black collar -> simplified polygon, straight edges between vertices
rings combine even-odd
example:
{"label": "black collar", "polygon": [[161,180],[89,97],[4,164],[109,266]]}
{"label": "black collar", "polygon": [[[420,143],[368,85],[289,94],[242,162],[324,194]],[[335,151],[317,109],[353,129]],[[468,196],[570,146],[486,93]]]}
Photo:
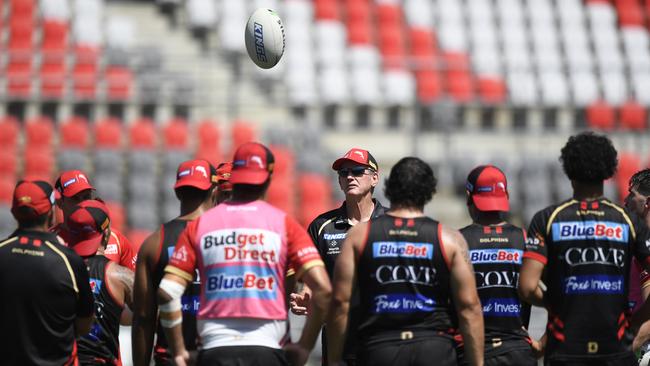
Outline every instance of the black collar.
{"label": "black collar", "polygon": [[59,243],[56,235],[50,232],[46,232],[37,230],[25,229],[16,229],[9,237],[26,237],[35,239],[39,239],[43,241],[49,241],[53,243]]}
{"label": "black collar", "polygon": [[[346,201],[344,201],[338,210],[335,222],[335,224],[341,224],[343,223],[348,224],[349,219],[347,215],[346,205]],[[382,206],[380,202],[373,198],[372,200],[374,204],[373,213],[372,211],[370,219],[374,219],[384,214],[386,210],[384,206]]]}

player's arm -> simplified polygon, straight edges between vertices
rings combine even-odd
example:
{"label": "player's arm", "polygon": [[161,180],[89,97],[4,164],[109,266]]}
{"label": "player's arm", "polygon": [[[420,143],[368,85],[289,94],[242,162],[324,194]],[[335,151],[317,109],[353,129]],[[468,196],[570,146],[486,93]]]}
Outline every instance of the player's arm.
{"label": "player's arm", "polygon": [[482,310],[476,287],[474,272],[468,254],[468,246],[464,238],[458,231],[442,227],[442,240],[444,244],[444,249],[449,262],[451,277],[451,292],[458,316],[459,324],[465,347],[465,356],[469,365],[483,365],[484,335],[484,327]]}
{"label": "player's arm", "polygon": [[520,273],[518,292],[521,299],[535,306],[544,307],[544,294],[541,281],[545,267],[547,263],[546,229],[548,218],[546,217],[548,213],[544,210],[537,213],[530,222],[526,243],[526,248]]}
{"label": "player's arm", "polygon": [[127,325],[131,324],[132,320],[131,318],[132,314],[130,310],[133,306],[133,297],[134,275],[131,270],[114,262],[109,262],[108,267],[106,272],[107,274],[108,285],[111,290],[111,294],[118,303],[124,304],[121,323],[122,325],[124,320]]}
{"label": "player's arm", "polygon": [[[286,288],[292,290],[289,296],[290,311],[296,315],[307,315],[309,312],[309,307],[312,294],[308,285],[301,281],[295,281],[294,270],[290,270],[287,276],[287,283],[291,286]],[[318,245],[318,226],[321,221],[317,218],[308,225],[307,233],[322,257],[323,253]]]}
{"label": "player's arm", "polygon": [[156,298],[156,287],[153,282],[152,271],[158,258],[157,251],[159,245],[160,237],[159,231],[147,238],[139,250],[135,273],[133,315],[132,342],[133,365],[138,366],[149,366],[152,353],[158,310]]}

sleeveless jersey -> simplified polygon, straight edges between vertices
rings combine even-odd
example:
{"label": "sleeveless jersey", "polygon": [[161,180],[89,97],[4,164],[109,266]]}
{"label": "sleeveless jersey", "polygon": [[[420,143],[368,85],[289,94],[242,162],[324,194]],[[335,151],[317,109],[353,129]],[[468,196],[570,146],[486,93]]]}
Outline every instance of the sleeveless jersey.
{"label": "sleeveless jersey", "polygon": [[569,200],[538,212],[531,221],[527,242],[527,250],[524,257],[539,261],[547,266],[542,279],[548,288],[545,298],[549,312],[547,358],[554,359],[596,358],[600,359],[615,358],[627,353],[631,338],[628,329],[629,306],[627,297],[629,286],[630,261],[633,255],[643,264],[648,264],[650,242],[648,228],[622,208],[604,198],[588,201]]}
{"label": "sleeveless jersey", "polygon": [[525,233],[521,228],[508,224],[497,226],[485,226],[473,224],[459,230],[469,245],[469,256],[474,269],[477,289],[483,308],[486,341],[492,342],[491,338],[508,338],[508,336],[520,339],[527,336],[526,332],[522,330],[522,326],[527,327],[530,315],[530,306],[521,303],[517,291],[519,280],[519,275],[525,248]]}
{"label": "sleeveless jersey", "polygon": [[[181,299],[183,318],[182,328],[185,346],[189,350],[197,350],[197,341],[196,316],[199,306],[200,282],[199,283],[198,273],[194,280],[186,289]],[[167,265],[180,235],[187,225],[188,221],[180,219],[174,219],[162,225],[160,231],[160,239],[159,258],[153,273],[154,283],[157,288],[164,275],[164,269]],[[171,360],[171,356],[168,350],[168,346],[162,326],[158,323],[157,328],[157,341],[154,350],[156,361],[167,362]]]}
{"label": "sleeveless jersey", "polygon": [[98,362],[104,362],[110,364],[121,365],[119,346],[119,326],[123,305],[116,302],[111,293],[107,282],[106,271],[110,262],[107,258],[102,255],[97,255],[87,259],[86,262],[88,268],[90,285],[95,301],[95,319],[90,332],[86,335],[78,339],[79,358],[80,364],[95,364]]}
{"label": "sleeveless jersey", "polygon": [[[205,326],[200,332],[201,338],[210,337],[213,332],[224,332],[224,327],[230,329],[245,326],[245,321],[237,321],[242,318],[286,322],[287,314],[284,285],[285,275],[290,264],[296,271],[299,280],[305,271],[316,265],[323,266],[323,262],[307,233],[297,222],[281,211],[262,200],[245,203],[223,203],[209,210],[196,220],[189,223],[180,236],[165,271],[182,277],[191,282],[197,267],[201,278],[200,291],[200,303],[197,320],[234,320],[225,326],[215,327]],[[280,339],[273,339],[268,343],[280,348]]]}
{"label": "sleeveless jersey", "polygon": [[426,217],[407,219],[386,215],[369,221],[369,230],[365,246],[360,254],[357,269],[358,286],[361,302],[359,335],[361,342],[368,343],[382,337],[382,333],[389,334],[395,331],[439,331],[445,333],[452,330],[455,320],[450,299],[450,275],[443,244],[440,239],[441,226],[438,222]]}

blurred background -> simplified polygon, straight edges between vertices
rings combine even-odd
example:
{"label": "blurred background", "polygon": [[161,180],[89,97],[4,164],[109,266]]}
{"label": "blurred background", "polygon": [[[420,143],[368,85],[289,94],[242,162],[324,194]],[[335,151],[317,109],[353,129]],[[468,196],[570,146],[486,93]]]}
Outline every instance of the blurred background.
{"label": "blurred background", "polygon": [[[330,163],[353,146],[368,149],[378,159],[383,177],[402,156],[417,155],[432,164],[439,179],[438,194],[426,212],[456,228],[469,223],[464,197],[464,178],[474,166],[492,162],[508,174],[513,222],[525,225],[536,210],[570,195],[570,185],[558,163],[559,150],[571,134],[588,128],[609,134],[619,151],[619,172],[606,186],[608,196],[617,202],[626,195],[628,176],[649,164],[650,150],[647,109],[650,104],[650,0],[152,0],[144,1],[80,0],[0,0],[0,237],[9,234],[15,225],[9,210],[14,182],[25,175],[53,181],[60,170],[82,169],[88,172],[101,197],[108,202],[114,225],[138,244],[161,223],[177,215],[178,205],[172,189],[177,163],[196,156],[218,163],[229,160],[234,148],[244,141],[259,140],[272,146],[278,164],[267,200],[296,216],[306,226],[314,216],[339,204],[341,197]],[[280,63],[270,71],[257,68],[246,55],[243,34],[247,17],[258,7],[274,8],[285,22],[286,50]],[[375,194],[386,205],[381,186]]]}

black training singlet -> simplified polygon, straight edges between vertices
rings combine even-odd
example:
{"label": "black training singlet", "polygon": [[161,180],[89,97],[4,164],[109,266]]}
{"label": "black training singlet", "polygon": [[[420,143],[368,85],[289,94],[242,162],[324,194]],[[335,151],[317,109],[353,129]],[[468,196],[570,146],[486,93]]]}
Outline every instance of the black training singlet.
{"label": "black training singlet", "polygon": [[548,289],[544,296],[549,313],[547,331],[549,335],[546,356],[549,360],[594,359],[612,359],[626,356],[630,345],[628,300],[629,274],[632,255],[636,256],[640,263],[647,265],[650,252],[650,239],[646,225],[637,221],[636,216],[628,215],[624,209],[604,198],[590,201],[569,200],[557,205],[551,206],[537,213],[530,224],[525,258],[536,260],[547,265],[542,278]]}
{"label": "black training singlet", "polygon": [[449,332],[454,326],[452,307],[450,300],[450,272],[445,259],[443,244],[440,239],[441,226],[438,222],[426,217],[407,219],[386,215],[369,221],[369,230],[366,243],[360,255],[357,271],[359,292],[361,300],[361,313],[359,330],[360,342],[368,344],[396,331],[408,331]]}
{"label": "black training singlet", "polygon": [[123,309],[123,305],[116,302],[111,293],[107,282],[106,273],[108,266],[111,262],[107,258],[102,255],[96,255],[86,259],[86,264],[88,269],[90,286],[95,302],[95,319],[90,332],[78,339],[79,356],[79,360],[82,365],[103,363],[110,364],[117,364],[120,356],[119,345],[119,327],[121,314]]}
{"label": "black training singlet", "polygon": [[485,329],[485,339],[491,343],[493,338],[507,339],[512,338],[520,339],[528,336],[521,326],[527,327],[530,315],[530,306],[521,302],[517,291],[519,280],[519,275],[525,248],[525,233],[521,228],[508,224],[497,226],[487,226],[472,224],[460,230],[468,244],[469,250],[469,256],[474,269],[477,289],[483,309],[483,313]]}
{"label": "black training singlet", "polygon": [[[183,320],[182,325],[185,347],[189,350],[197,350],[197,330],[196,317],[199,307],[200,284],[197,270],[195,281],[187,287],[181,299],[182,303]],[[177,241],[189,221],[178,219],[174,219],[162,225],[160,231],[160,248],[159,259],[153,274],[155,287],[158,287],[164,275],[164,269],[167,265]],[[157,328],[157,342],[154,351],[154,359],[157,364],[168,364],[171,360],[171,356],[168,350],[168,346],[162,326],[158,323]]]}

